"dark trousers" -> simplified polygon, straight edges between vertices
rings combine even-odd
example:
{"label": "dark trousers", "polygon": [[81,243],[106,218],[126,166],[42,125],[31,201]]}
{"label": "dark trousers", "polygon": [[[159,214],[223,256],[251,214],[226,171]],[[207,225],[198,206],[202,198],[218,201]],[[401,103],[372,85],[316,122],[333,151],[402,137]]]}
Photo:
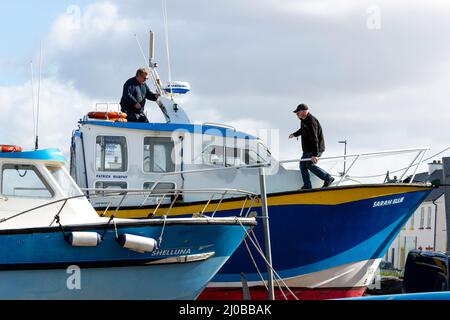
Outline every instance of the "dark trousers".
{"label": "dark trousers", "polygon": [[[304,186],[306,188],[312,188],[309,172],[310,171],[322,180],[327,181],[331,179],[331,175],[316,165],[311,161],[301,161],[300,164],[300,169],[303,180]],[[312,158],[312,153],[310,152],[304,152],[302,156],[302,159]],[[320,157],[322,153],[318,153],[317,157]]]}
{"label": "dark trousers", "polygon": [[149,122],[146,116],[143,112],[137,113],[133,111],[127,111],[127,118],[128,122],[142,122],[147,123]]}

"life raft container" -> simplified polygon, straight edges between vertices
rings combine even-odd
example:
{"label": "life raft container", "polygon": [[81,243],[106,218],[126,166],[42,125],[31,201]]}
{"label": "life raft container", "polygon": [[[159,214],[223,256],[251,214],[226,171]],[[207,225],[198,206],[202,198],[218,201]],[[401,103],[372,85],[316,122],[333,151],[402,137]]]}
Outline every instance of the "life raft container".
{"label": "life raft container", "polygon": [[5,152],[3,153],[10,152],[22,152],[22,147],[10,145],[0,145],[0,152]]}
{"label": "life raft container", "polygon": [[122,120],[126,120],[127,116],[127,114],[122,112],[113,112],[109,111],[111,112],[89,112],[88,114],[88,118],[106,120],[112,120],[114,121],[127,122]]}

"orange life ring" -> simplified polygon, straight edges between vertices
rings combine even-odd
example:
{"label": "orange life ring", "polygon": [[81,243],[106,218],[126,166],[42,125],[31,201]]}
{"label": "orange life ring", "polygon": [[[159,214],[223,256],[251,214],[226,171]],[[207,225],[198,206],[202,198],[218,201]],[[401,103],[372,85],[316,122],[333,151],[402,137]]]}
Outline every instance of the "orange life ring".
{"label": "orange life ring", "polygon": [[89,112],[88,115],[89,118],[97,119],[110,120],[121,119],[125,119],[127,118],[127,114],[122,112]]}
{"label": "orange life ring", "polygon": [[22,152],[22,147],[10,145],[0,145],[0,152]]}

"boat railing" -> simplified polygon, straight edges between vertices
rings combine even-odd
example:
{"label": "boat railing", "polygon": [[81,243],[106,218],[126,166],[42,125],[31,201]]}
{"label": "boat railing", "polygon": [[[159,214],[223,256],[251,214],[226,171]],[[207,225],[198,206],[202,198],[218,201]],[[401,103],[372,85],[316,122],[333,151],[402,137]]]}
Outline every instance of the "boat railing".
{"label": "boat railing", "polygon": [[201,124],[203,125],[201,126],[215,126],[224,128],[231,129],[234,131],[236,131],[236,128],[230,125],[223,124],[221,123],[209,122],[205,122]]}
{"label": "boat railing", "polygon": [[31,213],[44,208],[61,203],[61,205],[58,210],[57,215],[56,213],[54,220],[50,223],[50,227],[55,221],[59,221],[59,216],[69,200],[77,199],[86,198],[86,195],[82,194],[81,194],[73,196],[47,202],[41,205],[36,206],[32,208],[28,209],[25,210],[7,217],[3,218],[0,219],[0,223],[4,223],[5,222],[16,218],[26,214]]}
{"label": "boat railing", "polygon": [[[371,152],[333,156],[320,157],[320,161],[327,161],[343,159],[345,163],[349,163],[347,169],[338,176],[340,178],[336,185],[337,187],[345,180],[361,184],[359,180],[367,178],[386,177],[386,171],[379,174],[364,176],[351,176],[350,174],[358,161],[372,157],[384,157],[396,155],[401,155],[409,153],[415,153],[412,161],[406,166],[396,170],[390,171],[391,174],[399,172],[401,173],[400,177],[395,182],[402,182],[409,171],[413,169],[409,183],[413,182],[417,171],[426,153],[430,148],[422,147],[424,148],[414,148],[390,150]],[[261,169],[269,168],[276,163],[282,165],[296,162],[311,161],[311,158],[299,159],[275,161],[241,165],[238,166],[207,168],[166,172],[159,173],[149,190],[153,190],[164,178],[174,175],[180,175],[204,173],[213,173],[226,170],[245,169],[259,169],[261,174]]]}
{"label": "boat railing", "polygon": [[[103,112],[115,111],[120,112],[121,110],[120,104],[116,102],[100,102],[95,104],[95,111],[98,112],[100,111]],[[104,108],[100,108],[101,106],[105,106],[106,107],[106,111]]]}
{"label": "boat railing", "polygon": [[[235,189],[222,189],[224,188],[208,189],[97,189],[81,189],[86,193],[90,201],[95,204],[97,198],[101,203],[106,204],[101,216],[116,216],[124,203],[128,204],[133,201],[133,196],[139,202],[136,207],[139,208],[144,207],[148,208],[148,199],[154,200],[151,209],[152,211],[148,213],[147,218],[151,218],[157,215],[170,216],[175,205],[180,198],[189,194],[207,194],[211,195],[199,203],[199,209],[194,213],[189,213],[195,216],[207,216],[207,212],[210,213],[210,217],[214,217],[223,204],[226,197],[231,197],[234,199],[242,199],[242,203],[239,214],[240,217],[248,217],[256,201],[258,201],[259,195],[255,193],[243,190]],[[112,215],[109,211],[113,211]]]}
{"label": "boat railing", "polygon": [[[346,179],[357,183],[361,183],[358,179],[382,177],[386,176],[386,172],[378,174],[365,176],[350,176],[351,171],[357,162],[365,158],[384,156],[389,156],[410,153],[415,153],[412,161],[407,166],[390,172],[391,174],[399,172],[402,175],[395,181],[399,182],[403,181],[407,173],[412,169],[411,179],[409,179],[409,183],[413,182],[417,171],[426,153],[431,148],[412,148],[408,149],[401,149],[372,152],[334,156],[320,157],[320,161],[344,159],[344,163],[349,162],[349,166],[345,171],[341,173],[340,178],[336,185],[337,187]],[[311,158],[306,158],[302,159],[296,159],[279,161],[279,164],[286,164],[290,163],[311,161]]]}

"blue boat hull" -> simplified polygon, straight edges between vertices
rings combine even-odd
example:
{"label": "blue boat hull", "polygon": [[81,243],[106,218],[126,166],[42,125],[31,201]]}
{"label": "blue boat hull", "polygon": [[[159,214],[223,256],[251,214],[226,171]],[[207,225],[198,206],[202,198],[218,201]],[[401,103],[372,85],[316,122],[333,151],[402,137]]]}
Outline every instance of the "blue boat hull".
{"label": "blue boat hull", "polygon": [[[157,239],[162,235],[161,247],[151,253],[141,253],[121,247],[115,239],[116,233],[114,226],[110,225],[103,241],[97,247],[74,247],[65,241],[63,232],[57,227],[35,229],[0,231],[0,299],[195,299],[240,244],[250,226],[243,227],[239,224],[191,224],[169,223],[163,228],[162,223],[154,223],[150,225],[140,222],[117,224],[117,234],[127,233]],[[75,231],[84,231],[104,233],[107,225],[103,225],[77,226],[63,229],[65,234]]]}
{"label": "blue boat hull", "polygon": [[[277,273],[289,286],[299,299],[324,299],[354,296],[361,296],[374,275],[380,260],[407,221],[431,191],[431,186],[407,184],[378,184],[368,185],[348,186],[269,194],[268,198],[272,256],[273,266]],[[251,290],[252,298],[267,299],[268,295],[263,281],[267,281],[266,263],[253,248],[252,252],[256,267],[245,245],[241,245],[214,278],[199,298],[204,299],[243,299],[242,272]],[[245,200],[230,199],[222,203],[223,210],[215,212],[215,216],[232,216],[239,215]],[[173,208],[172,212],[177,216],[191,215],[199,210],[197,203],[184,203]],[[144,210],[140,208],[127,207],[120,210],[121,217],[136,218],[148,213],[151,208]],[[253,229],[263,252],[265,251],[262,224]],[[260,203],[255,203],[251,210],[261,217]],[[212,202],[205,211],[206,215],[215,211],[216,203]],[[285,298],[278,291],[278,298]],[[252,244],[247,240],[248,247],[252,248]]]}
{"label": "blue boat hull", "polygon": [[[316,194],[319,204],[309,204],[297,203],[284,205],[272,202],[269,208],[273,267],[282,279],[290,280],[290,286],[299,298],[307,298],[312,299],[345,296],[361,296],[370,280],[366,273],[375,271],[379,261],[386,253],[390,245],[410,217],[430,192],[431,187],[417,190],[394,192],[387,195],[382,190],[378,190],[373,197],[361,196],[359,200],[340,203],[326,204],[328,198],[326,192]],[[259,257],[255,250],[251,250],[261,275],[257,271],[246,246],[241,245],[233,256],[212,280],[211,284],[200,297],[206,299],[242,299],[241,272],[245,274],[245,278],[254,290],[253,297],[267,298],[267,291],[261,281],[261,276],[267,281],[266,266],[264,260]],[[328,282],[330,277],[329,270],[336,270],[337,275],[343,274],[353,265],[355,269],[360,268],[357,264],[364,265],[365,270],[359,273],[355,272],[355,276],[343,275],[341,281],[336,280]],[[260,225],[254,231],[264,252],[263,230]],[[302,281],[302,277],[314,274],[315,280]],[[289,197],[301,197],[301,194],[293,194]],[[285,203],[296,202],[284,199]],[[365,276],[368,281],[359,281]],[[355,193],[361,192],[356,188]],[[334,294],[330,289],[335,290]]]}

